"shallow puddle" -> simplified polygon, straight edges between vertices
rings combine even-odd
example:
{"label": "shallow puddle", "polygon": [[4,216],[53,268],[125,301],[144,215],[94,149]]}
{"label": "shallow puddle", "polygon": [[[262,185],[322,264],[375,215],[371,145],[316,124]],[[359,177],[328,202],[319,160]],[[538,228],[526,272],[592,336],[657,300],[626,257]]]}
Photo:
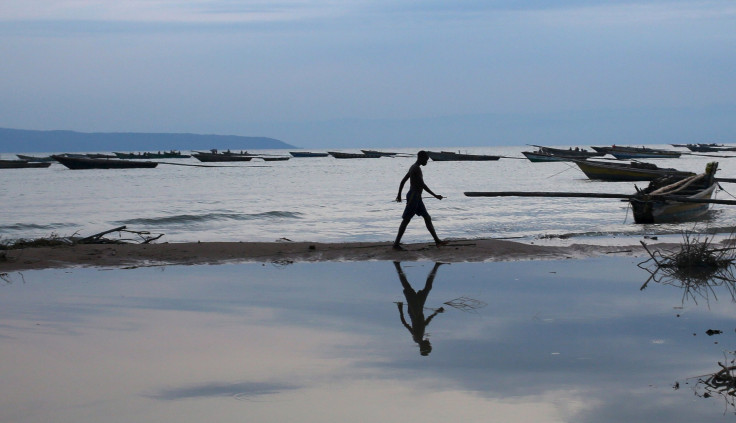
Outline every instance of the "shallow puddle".
{"label": "shallow puddle", "polygon": [[652,281],[640,290],[650,274],[637,267],[637,259],[608,258],[583,260],[451,264],[372,262],[179,266],[109,270],[83,269],[33,271],[9,274],[0,284],[0,422],[232,422],[419,421],[652,422],[733,421],[735,410],[730,397],[701,382],[733,359],[736,310],[728,284],[698,291]]}

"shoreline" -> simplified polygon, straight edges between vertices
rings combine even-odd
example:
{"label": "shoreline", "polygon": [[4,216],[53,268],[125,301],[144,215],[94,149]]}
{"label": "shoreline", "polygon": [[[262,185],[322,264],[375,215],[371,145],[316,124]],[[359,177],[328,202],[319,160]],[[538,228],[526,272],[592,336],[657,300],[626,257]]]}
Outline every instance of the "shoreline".
{"label": "shoreline", "polygon": [[[473,239],[469,240],[451,240],[447,246],[437,247],[432,243],[402,244],[407,251],[396,251],[391,248],[392,242],[321,243],[307,242],[201,242],[146,244],[84,244],[48,247],[31,247],[0,252],[0,274],[17,271],[82,267],[122,268],[175,265],[215,265],[250,262],[265,263],[321,262],[336,261],[405,261],[468,262],[578,259],[612,255],[619,256],[641,257],[647,255],[641,244],[610,246],[586,244],[572,244],[564,246],[545,246],[505,240],[489,239]],[[670,248],[678,244],[660,243],[646,244],[652,248]]]}

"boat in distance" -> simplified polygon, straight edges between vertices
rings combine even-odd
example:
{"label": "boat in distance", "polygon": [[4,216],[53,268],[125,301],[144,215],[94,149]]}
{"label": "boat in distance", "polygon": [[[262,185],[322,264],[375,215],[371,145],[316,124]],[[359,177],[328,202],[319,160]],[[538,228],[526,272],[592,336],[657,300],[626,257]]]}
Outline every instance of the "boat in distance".
{"label": "boat in distance", "polygon": [[15,155],[21,160],[33,162],[54,162],[55,160],[50,156],[45,156],[41,157],[37,156],[31,156],[19,154]]}
{"label": "boat in distance", "polygon": [[160,159],[183,158],[188,158],[192,156],[190,155],[181,153],[180,151],[170,150],[171,151],[157,152],[127,153],[117,152],[113,152],[117,158],[124,159]]}
{"label": "boat in distance", "polygon": [[644,158],[679,158],[682,152],[661,149],[657,149],[645,147],[640,147],[618,146],[614,145],[610,147],[601,147],[593,146],[592,148],[597,151],[604,154],[609,154],[613,156],[617,159],[624,160]]}
{"label": "boat in distance", "polygon": [[214,149],[209,152],[195,152],[191,155],[201,162],[222,162],[245,161],[249,161],[258,156],[250,154],[245,151],[238,153],[231,152],[230,150],[221,153]]}
{"label": "boat in distance", "polygon": [[324,152],[316,152],[300,151],[302,152],[296,151],[291,151],[289,152],[293,157],[297,158],[316,157],[325,157],[329,156],[329,153]]}
{"label": "boat in distance", "polygon": [[7,169],[30,168],[46,168],[50,166],[51,162],[46,161],[40,162],[36,161],[18,160],[0,160],[0,169]]}
{"label": "boat in distance", "polygon": [[619,182],[626,181],[649,181],[666,176],[672,176],[685,177],[694,175],[694,172],[681,171],[671,168],[661,168],[653,164],[634,161],[630,163],[610,162],[606,162],[590,160],[572,160],[588,178],[592,180],[613,181]]}
{"label": "boat in distance", "polygon": [[76,170],[89,169],[116,169],[139,168],[155,168],[158,164],[157,162],[143,161],[138,161],[115,159],[80,157],[72,157],[60,155],[53,155],[52,157],[60,163],[70,169]]}
{"label": "boat in distance", "polygon": [[337,159],[345,159],[368,158],[379,158],[384,156],[378,154],[368,154],[363,152],[359,153],[352,153],[344,152],[330,151],[327,153]]}
{"label": "boat in distance", "polygon": [[436,151],[427,151],[428,157],[434,161],[495,161],[500,159],[500,156],[492,155],[484,155],[474,154],[458,153],[446,151],[434,152]]}
{"label": "boat in distance", "polygon": [[585,159],[593,157],[603,156],[605,154],[597,151],[590,151],[576,147],[574,148],[562,149],[542,146],[532,145],[538,149],[532,152],[526,151],[522,152],[523,155],[532,162],[545,162],[566,161],[570,161],[578,159]]}

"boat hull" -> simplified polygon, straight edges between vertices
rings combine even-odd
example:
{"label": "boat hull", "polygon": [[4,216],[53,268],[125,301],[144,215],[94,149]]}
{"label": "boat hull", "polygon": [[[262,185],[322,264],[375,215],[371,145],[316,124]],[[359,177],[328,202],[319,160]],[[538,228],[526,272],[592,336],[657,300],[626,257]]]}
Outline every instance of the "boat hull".
{"label": "boat hull", "polygon": [[254,156],[244,155],[230,154],[218,153],[214,154],[210,153],[194,153],[193,156],[194,157],[201,162],[234,162],[251,161]]}
{"label": "boat hull", "polygon": [[[688,221],[703,217],[709,210],[709,203],[687,203],[670,200],[645,201],[638,199],[631,199],[630,203],[633,209],[634,219],[636,223],[644,224],[653,223],[664,223]],[[700,199],[710,199],[717,186],[716,182],[707,188],[687,198]]]}
{"label": "boat hull", "polygon": [[141,161],[133,161],[114,159],[99,159],[59,156],[55,155],[51,156],[60,163],[70,169],[76,170],[93,169],[117,169],[140,168],[155,168],[158,164],[157,162]]}
{"label": "boat hull", "polygon": [[569,161],[576,160],[576,158],[567,157],[549,154],[545,154],[532,152],[521,152],[529,161],[537,163],[540,162],[554,162]]}
{"label": "boat hull", "polygon": [[310,152],[293,152],[293,151],[289,153],[294,157],[296,158],[315,157],[326,157],[330,155],[328,153]]}
{"label": "boat hull", "polygon": [[344,159],[367,158],[379,158],[383,156],[379,154],[355,153],[349,153],[329,151],[331,152],[327,152],[332,156],[337,159]]}
{"label": "boat hull", "polygon": [[24,160],[0,160],[0,169],[7,169],[30,168],[46,168],[50,166],[52,162],[32,162]]}
{"label": "boat hull", "polygon": [[500,156],[467,154],[458,153],[442,151],[443,152],[434,152],[428,151],[429,158],[435,161],[495,161],[500,159]]}
{"label": "boat hull", "polygon": [[651,169],[640,167],[636,167],[636,165],[626,165],[615,163],[603,163],[594,161],[578,160],[573,161],[589,179],[597,180],[623,182],[628,181],[651,181],[663,176],[671,176],[686,177],[694,174],[689,172],[678,171],[674,169],[660,169],[662,168]]}

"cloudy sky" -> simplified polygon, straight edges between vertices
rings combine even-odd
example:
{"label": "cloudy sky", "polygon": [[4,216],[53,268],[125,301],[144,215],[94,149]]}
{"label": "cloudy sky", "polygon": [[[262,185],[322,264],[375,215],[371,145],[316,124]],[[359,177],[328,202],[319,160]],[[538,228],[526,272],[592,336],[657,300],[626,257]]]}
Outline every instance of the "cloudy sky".
{"label": "cloudy sky", "polygon": [[617,1],[577,0],[338,0],[1,0],[0,9],[0,127],[24,129],[67,129],[85,132],[188,132],[273,137],[302,147],[423,146],[475,146],[535,144],[648,144],[678,142],[736,142],[736,1],[646,0]]}

